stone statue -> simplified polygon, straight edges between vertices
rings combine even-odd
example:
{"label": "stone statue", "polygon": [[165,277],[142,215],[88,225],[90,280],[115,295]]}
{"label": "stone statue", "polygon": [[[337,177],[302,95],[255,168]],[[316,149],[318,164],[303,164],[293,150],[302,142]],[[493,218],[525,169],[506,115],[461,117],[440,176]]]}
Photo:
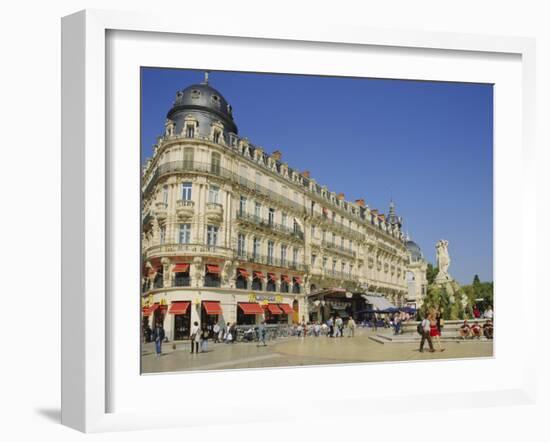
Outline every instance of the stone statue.
{"label": "stone statue", "polygon": [[450,265],[450,257],[448,251],[448,240],[441,240],[436,243],[437,264],[439,271],[436,277],[436,282],[443,281],[448,281],[452,279],[449,274],[448,270]]}

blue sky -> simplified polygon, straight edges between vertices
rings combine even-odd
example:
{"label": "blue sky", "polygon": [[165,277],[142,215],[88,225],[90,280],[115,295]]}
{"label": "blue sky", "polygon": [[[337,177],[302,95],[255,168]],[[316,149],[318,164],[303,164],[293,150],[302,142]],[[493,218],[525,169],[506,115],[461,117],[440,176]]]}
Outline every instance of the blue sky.
{"label": "blue sky", "polygon": [[[290,167],[311,172],[311,176],[331,190],[345,193],[347,200],[364,198],[369,206],[387,212],[390,198],[395,201],[398,214],[403,216],[406,230],[422,249],[427,260],[435,263],[435,243],[442,238],[448,240],[451,259],[450,274],[462,284],[470,283],[477,272],[483,282],[493,280],[493,85],[438,82],[220,72],[210,72],[210,84],[221,92],[233,108],[233,114],[240,134],[269,152],[280,150]],[[142,68],[141,148],[142,160],[152,155],[152,146],[163,131],[165,118],[177,91],[203,80],[203,71]]]}

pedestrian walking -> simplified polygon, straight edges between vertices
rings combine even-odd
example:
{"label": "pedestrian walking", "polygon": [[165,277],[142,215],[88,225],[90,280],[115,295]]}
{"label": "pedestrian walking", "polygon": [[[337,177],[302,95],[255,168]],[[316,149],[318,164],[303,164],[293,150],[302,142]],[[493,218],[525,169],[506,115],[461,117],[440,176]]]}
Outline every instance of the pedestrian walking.
{"label": "pedestrian walking", "polygon": [[156,356],[158,357],[161,355],[162,349],[162,343],[165,337],[165,332],[163,327],[161,323],[157,323],[154,330],[153,331],[153,339],[155,343]]}
{"label": "pedestrian walking", "polygon": [[230,330],[231,323],[229,322],[228,321],[224,330],[224,336],[223,336],[225,344],[226,343],[230,343],[232,339],[231,333]]}
{"label": "pedestrian walking", "polygon": [[335,337],[342,337],[343,335],[343,321],[341,317],[339,316],[337,316],[335,320]]}
{"label": "pedestrian walking", "polygon": [[208,327],[203,327],[202,332],[201,348],[201,352],[205,352],[208,351],[208,341],[210,333],[210,331]]}
{"label": "pedestrian walking", "polygon": [[329,329],[329,337],[334,337],[334,322],[333,317],[329,317],[329,318],[326,323]]}
{"label": "pedestrian walking", "polygon": [[348,337],[354,337],[355,333],[356,324],[353,318],[353,317],[350,316],[347,324],[348,330]]}
{"label": "pedestrian walking", "polygon": [[421,334],[422,338],[421,339],[419,351],[421,352],[425,351],[423,349],[426,339],[427,340],[430,350],[428,351],[432,352],[436,351],[434,350],[432,340],[430,336],[430,319],[427,317],[422,320],[422,321],[419,325],[418,331],[422,333]]}
{"label": "pedestrian walking", "polygon": [[195,321],[190,331],[191,350],[191,354],[196,353],[198,354],[199,350],[199,346],[201,339],[201,330],[197,321]]}
{"label": "pedestrian walking", "polygon": [[234,344],[237,340],[237,332],[236,325],[237,324],[233,323],[230,328],[231,339],[231,343]]}
{"label": "pedestrian walking", "polygon": [[214,343],[218,343],[220,339],[220,332],[221,328],[217,321],[214,325],[213,328],[213,341]]}
{"label": "pedestrian walking", "polygon": [[261,343],[264,346],[266,346],[266,335],[267,333],[266,322],[264,319],[260,324],[258,328],[259,341],[258,345],[259,347]]}
{"label": "pedestrian walking", "polygon": [[438,325],[437,318],[436,320],[437,314],[439,312],[435,311],[437,312],[433,313],[429,316],[430,322],[430,338],[437,343],[439,351],[443,352],[446,348],[442,348],[440,337],[440,331]]}
{"label": "pedestrian walking", "polygon": [[320,322],[315,322],[314,327],[314,333],[315,337],[319,337],[321,331],[321,327],[319,323]]}

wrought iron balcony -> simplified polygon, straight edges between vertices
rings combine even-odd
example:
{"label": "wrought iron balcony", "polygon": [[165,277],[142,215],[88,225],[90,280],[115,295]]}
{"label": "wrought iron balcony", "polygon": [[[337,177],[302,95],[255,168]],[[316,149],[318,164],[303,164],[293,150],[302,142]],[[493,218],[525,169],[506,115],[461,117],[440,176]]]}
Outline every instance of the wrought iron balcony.
{"label": "wrought iron balcony", "polygon": [[153,246],[147,249],[144,254],[145,257],[149,257],[155,255],[177,255],[182,254],[187,255],[214,255],[226,257],[232,257],[233,253],[232,249],[224,247],[202,244],[189,244],[175,243],[173,244],[162,244]]}
{"label": "wrought iron balcony", "polygon": [[201,162],[180,160],[165,163],[157,167],[144,189],[144,193],[149,193],[152,189],[160,177],[168,174],[177,173],[194,173],[214,175],[228,180],[235,184],[245,187],[247,190],[252,191],[280,204],[286,208],[295,210],[301,214],[306,212],[305,206],[273,192],[272,189],[260,185],[253,181],[249,180],[230,170],[215,164]]}
{"label": "wrought iron balcony", "polygon": [[328,270],[324,272],[324,276],[328,278],[331,278],[339,280],[354,281],[358,278],[352,273],[333,270]]}
{"label": "wrought iron balcony", "polygon": [[347,248],[337,245],[334,243],[329,242],[325,240],[326,241],[322,241],[322,243],[323,247],[328,248],[328,249],[337,253],[341,254],[355,258],[356,256],[356,252]]}
{"label": "wrought iron balcony", "polygon": [[257,254],[251,253],[244,251],[235,250],[235,252],[237,259],[251,263],[253,263],[270,266],[282,268],[289,269],[301,272],[305,272],[307,267],[303,264],[290,261],[286,260],[283,261],[279,258],[267,255]]}
{"label": "wrought iron balcony", "polygon": [[267,230],[272,231],[293,237],[293,239],[304,240],[304,235],[302,231],[296,230],[287,226],[273,222],[271,222],[258,216],[244,212],[238,211],[237,214],[237,219],[254,225],[254,226],[261,227]]}

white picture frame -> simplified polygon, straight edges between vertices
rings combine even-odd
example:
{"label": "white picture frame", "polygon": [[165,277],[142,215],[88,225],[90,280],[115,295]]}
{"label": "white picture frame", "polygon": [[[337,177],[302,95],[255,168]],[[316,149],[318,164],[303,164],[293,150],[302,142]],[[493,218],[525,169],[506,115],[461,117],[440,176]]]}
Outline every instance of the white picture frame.
{"label": "white picture frame", "polygon": [[[520,113],[514,114],[519,144],[516,153],[521,157],[522,171],[518,179],[523,183],[518,192],[523,207],[536,206],[535,175],[528,173],[533,166],[535,147],[534,129],[535,89],[535,48],[533,40],[527,38],[353,28],[335,24],[311,23],[300,25],[278,23],[268,26],[254,22],[228,23],[214,18],[208,21],[181,21],[177,16],[91,10],[79,12],[62,20],[62,305],[62,424],[87,432],[210,424],[201,411],[183,407],[176,411],[115,408],[108,398],[114,387],[111,374],[114,355],[109,339],[112,313],[108,290],[113,256],[108,252],[113,232],[110,228],[112,205],[109,180],[118,173],[107,149],[110,134],[106,129],[106,120],[112,117],[107,106],[109,90],[106,76],[109,52],[107,38],[108,32],[145,33],[158,39],[191,36],[212,36],[228,43],[237,39],[268,41],[273,45],[324,44],[341,48],[374,47],[381,51],[399,48],[404,51],[419,49],[432,51],[434,57],[451,53],[469,53],[480,59],[495,54],[518,57],[521,65]],[[479,387],[438,394],[428,389],[423,395],[414,390],[401,389],[401,393],[377,394],[376,411],[405,410],[414,403],[414,410],[469,407],[474,401],[477,406],[534,403],[536,388],[536,339],[534,330],[525,330],[520,363],[510,384],[492,384],[486,389]],[[529,225],[525,209],[519,216],[522,221],[519,238],[514,242],[522,266],[513,286],[522,294],[514,300],[523,312],[536,303],[536,280],[526,277],[527,257],[536,254],[536,233]],[[244,417],[228,417],[225,422],[276,420],[295,417],[293,410],[275,405],[266,407],[268,413],[252,412]],[[341,398],[342,412],[360,414],[374,410],[373,401],[360,401],[365,393],[359,390]],[[211,379],[229,379],[229,375],[213,372],[184,377],[182,382],[204,383]],[[323,377],[344,369],[349,376],[359,377],[358,366],[315,368],[324,372]],[[291,376],[302,377],[305,369],[278,370],[275,376],[292,383]],[[231,375],[231,386],[235,387],[257,376],[242,371]],[[313,396],[310,400],[317,415],[325,413],[322,399]],[[510,289],[499,285],[499,278],[495,277],[496,297]],[[495,254],[500,257],[512,252],[501,249],[496,235]],[[506,323],[497,323],[500,336],[513,338],[506,331]],[[461,363],[445,365],[444,370],[455,370]],[[174,381],[175,376],[163,376],[158,382]],[[495,226],[504,221],[496,210]],[[498,97],[495,104],[495,118],[499,118]],[[423,66],[418,65],[418,79],[422,78]],[[150,386],[154,380],[150,377],[142,377]],[[395,403],[396,394],[405,400]],[[505,261],[500,269],[507,270]],[[500,311],[506,312],[504,302]],[[497,138],[495,144],[504,141]]]}

